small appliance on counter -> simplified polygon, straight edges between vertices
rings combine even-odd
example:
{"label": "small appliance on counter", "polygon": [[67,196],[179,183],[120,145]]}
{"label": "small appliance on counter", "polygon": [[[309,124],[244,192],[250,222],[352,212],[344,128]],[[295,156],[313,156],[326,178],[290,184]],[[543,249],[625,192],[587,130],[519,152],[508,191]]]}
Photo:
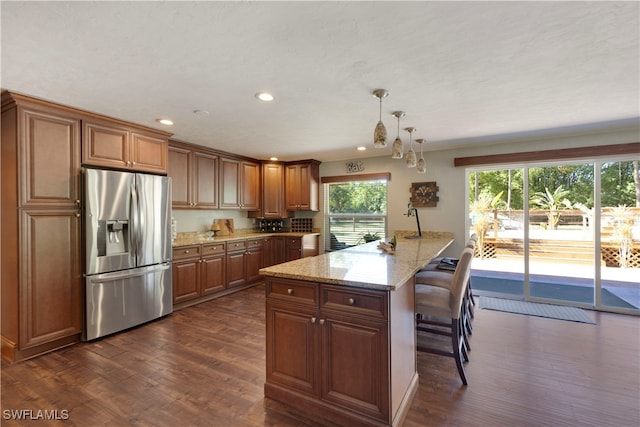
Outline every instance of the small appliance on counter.
{"label": "small appliance on counter", "polygon": [[280,232],[287,231],[285,225],[285,220],[281,219],[261,219],[259,225],[260,232]]}

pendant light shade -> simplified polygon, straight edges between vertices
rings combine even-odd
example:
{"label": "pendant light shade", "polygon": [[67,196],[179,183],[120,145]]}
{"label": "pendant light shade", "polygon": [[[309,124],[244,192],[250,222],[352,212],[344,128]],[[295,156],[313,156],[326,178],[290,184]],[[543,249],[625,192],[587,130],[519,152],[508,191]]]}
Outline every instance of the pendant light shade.
{"label": "pendant light shade", "polygon": [[404,117],[405,113],[401,111],[396,111],[392,113],[397,119],[398,124],[397,131],[397,136],[393,143],[392,150],[392,159],[402,159],[404,150],[402,141],[399,135],[400,123],[400,118]]}
{"label": "pendant light shade", "polygon": [[406,165],[411,168],[416,167],[417,163],[417,157],[412,144],[412,134],[414,130],[415,132],[415,128],[411,127],[405,128],[405,130],[410,133],[410,148],[407,154],[406,161]]}
{"label": "pendant light shade", "polygon": [[424,174],[426,173],[426,162],[423,155],[423,150],[422,145],[425,141],[425,139],[416,139],[416,142],[419,143],[420,147],[420,157],[417,162],[417,173]]}
{"label": "pendant light shade", "polygon": [[373,95],[380,100],[380,109],[379,120],[375,128],[374,133],[374,148],[383,148],[387,146],[387,131],[381,119],[382,115],[382,99],[388,96],[388,91],[384,89],[377,89],[373,91]]}

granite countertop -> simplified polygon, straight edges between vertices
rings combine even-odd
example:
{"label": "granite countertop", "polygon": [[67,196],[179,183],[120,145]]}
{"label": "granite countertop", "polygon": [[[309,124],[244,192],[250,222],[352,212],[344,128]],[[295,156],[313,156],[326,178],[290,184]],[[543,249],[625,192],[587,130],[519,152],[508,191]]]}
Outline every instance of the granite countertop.
{"label": "granite countertop", "polygon": [[172,242],[172,247],[188,246],[191,245],[206,244],[222,242],[255,238],[264,238],[273,236],[296,237],[301,237],[307,235],[318,235],[321,233],[315,232],[245,232],[224,236],[218,236],[214,238],[209,237],[208,232],[186,232],[182,233],[179,233],[178,237]]}
{"label": "granite countertop", "polygon": [[377,248],[379,242],[373,242],[345,249],[275,265],[261,269],[260,274],[269,276],[381,290],[395,290],[410,279],[433,258],[437,256],[453,242],[453,233],[443,232],[423,232],[423,239],[408,239],[396,232],[397,242],[395,254],[389,254]]}

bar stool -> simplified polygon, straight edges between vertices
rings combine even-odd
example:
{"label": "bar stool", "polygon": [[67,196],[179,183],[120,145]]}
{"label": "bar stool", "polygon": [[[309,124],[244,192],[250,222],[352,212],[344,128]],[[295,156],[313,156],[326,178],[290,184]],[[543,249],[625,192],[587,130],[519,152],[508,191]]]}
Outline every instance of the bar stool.
{"label": "bar stool", "polygon": [[466,329],[463,323],[463,316],[464,296],[468,287],[471,264],[474,251],[470,248],[464,248],[453,275],[447,275],[449,282],[449,287],[420,284],[416,285],[415,295],[416,331],[448,336],[451,336],[451,351],[447,351],[418,342],[415,350],[454,358],[462,383],[467,386],[467,381],[462,362],[468,362]]}

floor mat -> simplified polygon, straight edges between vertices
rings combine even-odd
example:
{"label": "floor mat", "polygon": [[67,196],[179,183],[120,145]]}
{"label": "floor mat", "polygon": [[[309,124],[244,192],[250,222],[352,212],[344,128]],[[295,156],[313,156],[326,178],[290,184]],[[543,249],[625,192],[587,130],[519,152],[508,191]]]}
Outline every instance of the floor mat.
{"label": "floor mat", "polygon": [[585,310],[579,308],[529,302],[499,298],[481,296],[480,299],[480,307],[484,309],[515,313],[577,322],[595,324],[595,321],[589,316]]}

